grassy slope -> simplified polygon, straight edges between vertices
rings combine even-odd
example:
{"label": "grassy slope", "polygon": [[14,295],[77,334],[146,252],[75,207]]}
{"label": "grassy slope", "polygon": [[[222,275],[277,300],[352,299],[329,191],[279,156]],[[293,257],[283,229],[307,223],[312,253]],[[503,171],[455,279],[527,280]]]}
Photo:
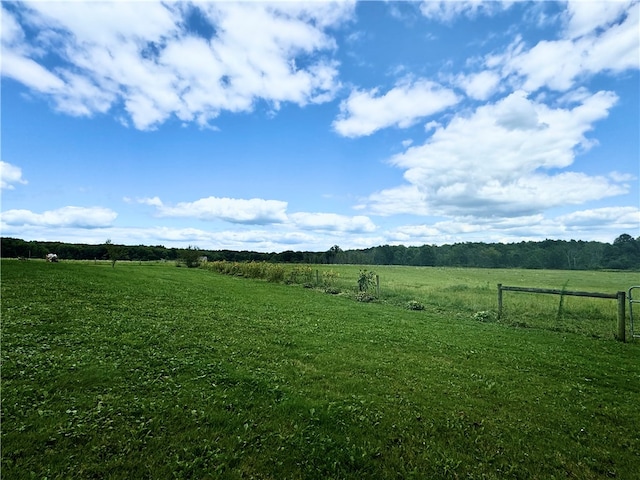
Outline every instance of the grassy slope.
{"label": "grassy slope", "polygon": [[156,265],[107,265],[5,261],[2,265],[2,478],[410,478],[635,478],[640,464],[640,344],[478,322],[430,308],[422,312],[406,311],[392,305],[359,303],[301,288],[223,276],[204,271]]}
{"label": "grassy slope", "polygon": [[[387,266],[363,267],[346,265],[315,266],[321,272],[331,268],[338,276],[337,284],[344,289],[354,288],[360,268],[373,268],[380,278],[382,302],[402,306],[409,300],[416,300],[450,318],[467,319],[480,311],[489,311],[495,315],[497,308],[497,284],[516,286],[599,292],[614,294],[619,291],[627,291],[631,285],[640,285],[640,274],[636,272],[606,271],[495,269],[407,267]],[[617,304],[615,300],[564,296],[562,315],[558,315],[560,297],[556,295],[546,295],[512,292],[505,292],[503,318],[505,323],[564,332],[574,332],[609,339],[617,333]]]}

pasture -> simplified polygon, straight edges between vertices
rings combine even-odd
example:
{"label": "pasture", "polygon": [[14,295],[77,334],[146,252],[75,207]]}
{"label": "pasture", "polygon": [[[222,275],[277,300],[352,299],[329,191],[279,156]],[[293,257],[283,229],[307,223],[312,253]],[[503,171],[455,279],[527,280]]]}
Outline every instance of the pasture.
{"label": "pasture", "polygon": [[[382,282],[380,300],[367,304],[352,299],[359,266],[317,266],[334,271],[324,278],[343,294],[329,296],[320,289],[223,275],[204,269],[176,268],[173,264],[61,262],[2,260],[2,478],[257,478],[264,479],[371,478],[560,479],[638,478],[640,458],[640,342],[615,342],[615,300],[566,298],[560,310],[558,297],[512,293],[505,295],[505,320],[495,321],[496,284],[614,292],[638,283],[638,273],[451,269],[404,267],[373,267]],[[426,307],[417,312],[402,307],[413,299]]]}

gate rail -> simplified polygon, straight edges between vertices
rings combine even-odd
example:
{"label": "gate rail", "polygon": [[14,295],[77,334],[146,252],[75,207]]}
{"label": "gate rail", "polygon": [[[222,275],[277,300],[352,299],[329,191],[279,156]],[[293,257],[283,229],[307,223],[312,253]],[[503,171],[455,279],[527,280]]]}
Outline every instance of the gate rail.
{"label": "gate rail", "polygon": [[[498,318],[501,318],[502,312],[503,296],[502,291],[511,291],[531,293],[551,294],[611,299],[617,299],[618,313],[618,333],[616,337],[619,341],[626,342],[625,312],[626,296],[626,291],[619,291],[613,294],[596,292],[573,291],[569,291],[561,289],[550,289],[510,286],[504,286],[498,283]],[[631,289],[629,290],[630,309],[631,315]],[[631,319],[631,331],[633,336],[633,324]],[[640,299],[632,301],[635,303],[640,303]],[[639,288],[639,286],[631,288]]]}

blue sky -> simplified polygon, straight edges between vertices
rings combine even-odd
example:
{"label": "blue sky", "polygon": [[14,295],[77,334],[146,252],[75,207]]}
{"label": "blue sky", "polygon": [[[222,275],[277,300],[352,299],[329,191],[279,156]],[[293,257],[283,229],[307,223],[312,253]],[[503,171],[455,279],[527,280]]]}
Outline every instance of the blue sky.
{"label": "blue sky", "polygon": [[1,116],[2,235],[28,239],[99,244],[110,238],[115,243],[264,251],[348,249],[388,244],[421,245],[474,241],[501,242],[553,239],[612,241],[622,233],[640,236],[639,146],[640,128],[640,3],[636,1],[580,2],[280,2],[142,2],[2,2]]}

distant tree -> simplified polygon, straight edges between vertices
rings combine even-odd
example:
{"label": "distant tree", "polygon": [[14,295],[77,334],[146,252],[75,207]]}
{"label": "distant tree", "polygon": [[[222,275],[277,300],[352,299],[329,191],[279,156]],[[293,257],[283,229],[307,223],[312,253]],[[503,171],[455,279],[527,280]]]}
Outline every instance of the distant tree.
{"label": "distant tree", "polygon": [[379,246],[375,248],[374,259],[374,263],[378,265],[389,265],[393,264],[394,256],[394,249],[389,244],[385,245]]}
{"label": "distant tree", "polygon": [[625,233],[616,238],[612,245],[607,246],[603,260],[605,268],[626,269],[635,269],[640,268],[640,241],[635,239],[630,235]]}
{"label": "distant tree", "polygon": [[326,253],[327,261],[329,264],[333,264],[337,262],[338,254],[342,253],[342,249],[337,245],[333,245]]}
{"label": "distant tree", "polygon": [[200,257],[203,255],[200,249],[194,246],[190,246],[186,249],[181,249],[179,260],[183,263],[189,268],[194,268],[200,266]]}
{"label": "distant tree", "polygon": [[417,265],[426,266],[435,266],[435,255],[433,247],[428,245],[424,245],[418,248],[418,254],[416,257],[416,261]]}
{"label": "distant tree", "polygon": [[122,258],[124,253],[124,249],[122,246],[114,245],[110,239],[107,239],[104,244],[107,254],[108,258],[112,264],[112,268],[114,268],[117,261]]}
{"label": "distant tree", "polygon": [[619,236],[615,239],[613,243],[614,245],[618,245],[627,244],[634,241],[633,237],[631,235],[624,233]]}

